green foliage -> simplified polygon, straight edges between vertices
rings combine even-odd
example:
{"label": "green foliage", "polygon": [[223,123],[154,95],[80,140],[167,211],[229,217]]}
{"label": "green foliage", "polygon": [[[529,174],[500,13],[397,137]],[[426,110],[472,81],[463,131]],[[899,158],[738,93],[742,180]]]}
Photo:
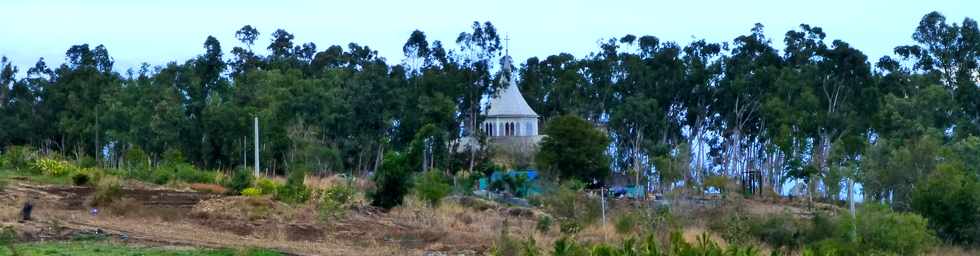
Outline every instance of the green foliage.
{"label": "green foliage", "polygon": [[579,183],[564,183],[559,186],[544,186],[552,188],[545,191],[541,198],[542,203],[545,209],[557,219],[562,226],[574,224],[580,226],[592,223],[601,216],[601,206],[598,199],[590,198],[580,191],[575,189],[579,187]]}
{"label": "green foliage", "polygon": [[376,188],[368,194],[371,201],[371,205],[385,209],[389,209],[402,204],[404,197],[411,188],[411,183],[408,181],[410,174],[406,165],[406,156],[395,153],[386,155],[379,170],[374,174],[373,179]]}
{"label": "green foliage", "polygon": [[174,163],[162,168],[169,169],[173,170],[174,176],[175,179],[183,182],[192,183],[215,183],[215,178],[216,172],[207,171],[198,169],[192,165],[185,163]]}
{"label": "green foliage", "polygon": [[553,220],[551,216],[547,215],[543,215],[539,216],[536,222],[535,229],[540,232],[542,233],[546,233],[550,231],[553,224]]}
{"label": "green foliage", "polygon": [[619,215],[614,221],[614,226],[615,230],[618,234],[623,235],[629,234],[643,229],[644,225],[642,223],[642,216],[639,216],[639,214],[634,212],[626,212]]}
{"label": "green foliage", "polygon": [[354,196],[356,192],[354,187],[344,184],[338,184],[327,188],[320,194],[318,207],[320,218],[325,220],[330,218],[334,218],[342,215],[347,208],[353,203]]}
{"label": "green foliage", "polygon": [[[887,253],[894,253],[900,255],[918,255],[928,250],[936,243],[936,239],[928,228],[926,219],[916,214],[895,212],[883,205],[863,205],[857,215],[857,220],[855,224],[857,236],[856,247],[865,249],[870,253],[882,252]],[[842,225],[852,225],[850,221],[842,221]],[[839,230],[849,230],[846,226]]]}
{"label": "green foliage", "polygon": [[272,195],[276,194],[279,189],[283,186],[277,182],[271,179],[261,177],[256,180],[255,184],[256,184],[255,188],[257,188],[262,195]]}
{"label": "green foliage", "polygon": [[76,173],[72,175],[71,180],[72,178],[72,183],[76,186],[83,186],[88,185],[91,180],[91,178],[88,174],[82,173]]}
{"label": "green foliage", "polygon": [[234,172],[232,176],[225,185],[225,187],[229,188],[229,191],[235,194],[239,194],[243,190],[251,186],[253,181],[254,176],[249,170],[244,168],[241,168]]}
{"label": "green foliage", "polygon": [[92,206],[106,206],[119,199],[123,196],[122,192],[122,186],[120,182],[116,177],[110,177],[101,179],[97,185],[91,202]]}
{"label": "green foliage", "polygon": [[31,166],[33,170],[42,174],[49,176],[59,177],[64,176],[77,171],[80,168],[66,161],[62,160],[58,160],[47,158],[42,158],[35,161]]}
{"label": "green foliage", "polygon": [[804,235],[807,231],[808,224],[797,220],[792,216],[787,213],[782,214],[772,215],[759,218],[750,218],[750,223],[748,232],[759,241],[763,242],[777,250],[784,248],[789,249],[793,249],[803,243]]}
{"label": "green foliage", "polygon": [[431,207],[435,207],[438,206],[439,202],[451,192],[452,188],[445,176],[442,172],[436,169],[429,169],[431,170],[416,175],[413,187],[416,196]]}
{"label": "green foliage", "polygon": [[257,188],[253,187],[249,187],[241,191],[241,195],[243,196],[252,197],[258,197],[262,195],[261,190]]}
{"label": "green foliage", "polygon": [[976,178],[967,174],[962,166],[950,164],[942,164],[927,178],[919,182],[912,194],[911,206],[914,211],[929,219],[929,226],[934,229],[941,238],[954,243],[980,245],[980,181]]}
{"label": "green foliage", "polygon": [[292,170],[287,177],[287,181],[285,185],[277,190],[274,199],[288,203],[301,203],[306,202],[309,198],[310,192],[309,188],[305,184],[305,179],[306,175],[305,171],[297,170]]}
{"label": "green foliage", "polygon": [[606,153],[610,140],[603,132],[598,130],[590,122],[575,116],[566,115],[564,116],[556,117],[549,121],[545,127],[544,132],[547,136],[542,140],[536,160],[540,168],[557,176],[562,179],[576,179],[588,182],[595,180],[603,181],[608,176],[610,159]]}
{"label": "green foliage", "polygon": [[11,146],[6,148],[0,156],[0,168],[16,170],[23,170],[30,169],[32,164],[38,157],[38,153],[27,146]]}

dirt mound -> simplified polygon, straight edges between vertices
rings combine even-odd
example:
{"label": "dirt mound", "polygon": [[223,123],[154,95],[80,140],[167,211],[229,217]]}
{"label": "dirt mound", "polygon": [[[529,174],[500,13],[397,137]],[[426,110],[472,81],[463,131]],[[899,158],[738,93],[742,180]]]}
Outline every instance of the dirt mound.
{"label": "dirt mound", "polygon": [[202,201],[196,204],[191,210],[191,215],[198,218],[213,220],[235,220],[247,222],[251,222],[274,221],[279,222],[286,219],[289,212],[289,206],[282,203],[267,198],[259,197],[255,197],[233,196]]}

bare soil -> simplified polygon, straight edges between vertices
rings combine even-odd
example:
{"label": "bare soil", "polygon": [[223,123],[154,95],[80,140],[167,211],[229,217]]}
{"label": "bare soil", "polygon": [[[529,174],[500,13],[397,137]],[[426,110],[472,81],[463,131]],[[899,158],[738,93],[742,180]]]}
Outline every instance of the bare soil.
{"label": "bare soil", "polygon": [[[292,255],[474,255],[481,254],[492,246],[495,231],[507,218],[515,230],[531,232],[533,225],[530,211],[489,208],[482,210],[460,207],[451,207],[447,210],[427,209],[406,209],[389,212],[366,206],[355,207],[341,217],[321,219],[312,205],[288,205],[265,198],[231,197],[211,193],[133,186],[124,187],[122,198],[92,214],[88,202],[94,190],[88,187],[40,185],[14,182],[0,193],[0,201],[6,202],[0,206],[0,225],[14,226],[23,242],[37,241],[68,240],[84,235],[101,234],[110,239],[142,244],[220,248],[225,247],[256,247],[273,249]],[[20,207],[29,198],[35,203],[33,221],[18,223]]]}

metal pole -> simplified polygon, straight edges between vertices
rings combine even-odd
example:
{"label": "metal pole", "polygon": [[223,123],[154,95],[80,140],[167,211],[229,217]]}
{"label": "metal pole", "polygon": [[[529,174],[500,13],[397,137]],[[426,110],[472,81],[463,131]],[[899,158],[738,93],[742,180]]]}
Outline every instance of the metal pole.
{"label": "metal pole", "polygon": [[259,129],[258,118],[254,117],[253,121],[254,127],[254,159],[255,175],[257,178],[260,174],[259,148]]}

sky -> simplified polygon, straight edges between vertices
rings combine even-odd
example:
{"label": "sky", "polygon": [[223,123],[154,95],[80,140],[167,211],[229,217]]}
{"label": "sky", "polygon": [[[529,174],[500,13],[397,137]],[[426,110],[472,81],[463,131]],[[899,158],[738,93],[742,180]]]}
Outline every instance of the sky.
{"label": "sky", "polygon": [[710,42],[730,42],[737,36],[747,34],[755,23],[762,23],[777,49],[782,49],[783,34],[803,23],[822,27],[827,34],[827,43],[839,38],[864,52],[872,63],[882,56],[891,54],[895,46],[913,44],[911,36],[921,17],[931,11],[938,11],[947,17],[947,22],[961,23],[965,17],[980,18],[980,0],[918,0],[867,1],[857,0],[791,1],[786,0],[702,1],[522,0],[467,1],[463,0],[428,1],[379,1],[373,0],[317,1],[181,0],[157,1],[107,0],[103,1],[33,0],[2,0],[0,4],[0,55],[7,56],[24,72],[42,56],[51,67],[63,64],[65,51],[75,44],[105,45],[115,61],[115,70],[122,73],[145,62],[155,66],[174,61],[183,62],[204,52],[203,43],[209,34],[218,38],[227,58],[231,57],[229,51],[239,44],[233,33],[247,23],[254,26],[262,33],[256,44],[264,55],[272,31],[282,28],[296,35],[294,43],[314,42],[320,51],[331,45],[346,45],[351,42],[369,46],[393,64],[403,61],[401,48],[412,31],[417,29],[426,33],[430,41],[441,40],[447,48],[456,49],[455,39],[460,32],[470,31],[473,21],[491,21],[501,34],[510,38],[509,51],[519,63],[531,56],[543,57],[565,52],[580,58],[597,51],[599,41],[628,34],[657,36],[662,41],[672,41],[684,45],[696,39],[704,39]]}

